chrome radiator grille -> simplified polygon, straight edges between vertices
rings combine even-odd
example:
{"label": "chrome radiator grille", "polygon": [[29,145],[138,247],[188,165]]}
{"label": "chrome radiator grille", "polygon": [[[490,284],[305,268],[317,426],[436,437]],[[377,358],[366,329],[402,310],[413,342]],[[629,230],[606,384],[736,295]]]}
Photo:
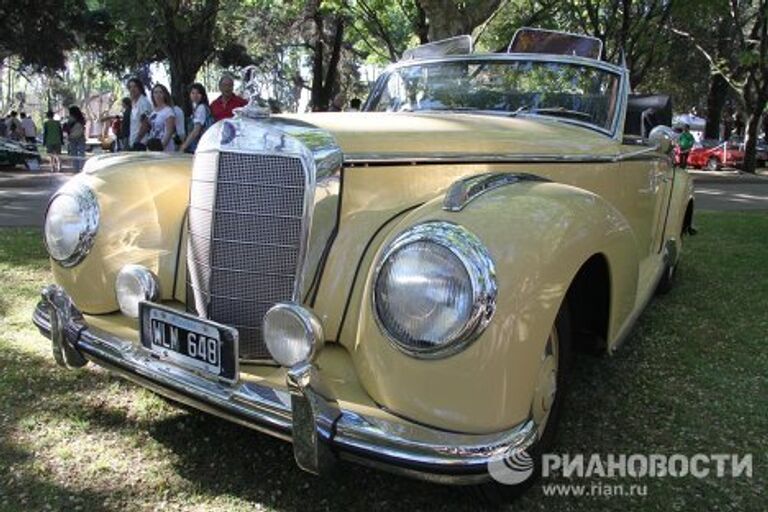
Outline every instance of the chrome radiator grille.
{"label": "chrome radiator grille", "polygon": [[260,332],[264,313],[277,302],[291,300],[293,296],[300,253],[305,192],[305,172],[300,159],[295,157],[222,152],[218,153],[198,153],[195,158],[191,188],[189,219],[189,240],[187,252],[187,310],[200,316],[238,328],[240,337],[240,357],[246,359],[265,359],[270,358]]}

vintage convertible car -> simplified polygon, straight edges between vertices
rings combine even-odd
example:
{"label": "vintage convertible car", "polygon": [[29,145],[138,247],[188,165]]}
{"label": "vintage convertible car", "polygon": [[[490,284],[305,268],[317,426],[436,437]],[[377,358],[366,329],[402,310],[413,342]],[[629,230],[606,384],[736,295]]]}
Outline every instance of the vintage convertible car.
{"label": "vintage convertible car", "polygon": [[33,321],[52,341],[54,358],[65,367],[80,367],[90,361],[171,399],[291,442],[299,467],[320,474],[338,457],[439,482],[506,489],[489,476],[489,461],[543,451],[553,435],[564,392],[570,355],[577,348],[610,352],[618,347],[656,290],[669,288],[693,214],[692,182],[685,171],[673,168],[668,128],[655,127],[646,138],[623,133],[630,95],[627,69],[579,52],[581,38],[550,33],[504,53],[474,54],[466,37],[416,49],[384,73],[367,100],[365,112],[270,116],[254,103],[206,131],[195,155],[123,154],[94,158],[50,200],[44,229],[56,283],[45,288]]}

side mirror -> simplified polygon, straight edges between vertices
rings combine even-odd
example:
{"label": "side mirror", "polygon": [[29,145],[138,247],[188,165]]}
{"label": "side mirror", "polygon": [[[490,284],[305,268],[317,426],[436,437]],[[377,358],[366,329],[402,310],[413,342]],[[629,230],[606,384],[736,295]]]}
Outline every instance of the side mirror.
{"label": "side mirror", "polygon": [[676,134],[672,128],[664,125],[659,125],[652,129],[648,137],[649,143],[658,147],[661,152],[665,154],[670,154],[673,150],[673,142],[676,138]]}

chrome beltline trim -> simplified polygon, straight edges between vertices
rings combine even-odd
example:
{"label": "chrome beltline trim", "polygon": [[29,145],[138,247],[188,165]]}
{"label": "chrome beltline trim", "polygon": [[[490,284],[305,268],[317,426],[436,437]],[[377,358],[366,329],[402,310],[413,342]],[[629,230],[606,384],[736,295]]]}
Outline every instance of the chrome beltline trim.
{"label": "chrome beltline trim", "polygon": [[658,146],[652,146],[625,153],[611,154],[545,154],[529,153],[507,154],[477,154],[455,153],[345,153],[344,164],[348,166],[358,166],[386,164],[391,165],[400,164],[404,165],[421,164],[486,163],[592,163],[614,163],[624,161],[636,160],[663,159],[664,155],[658,155]]}
{"label": "chrome beltline trim", "polygon": [[[330,441],[340,457],[389,471],[432,481],[453,484],[479,483],[489,480],[486,465],[493,456],[525,450],[536,441],[536,428],[532,421],[525,421],[505,431],[488,434],[466,434],[443,431],[403,420],[391,421],[381,418],[364,416],[349,410],[342,409]],[[154,359],[146,349],[91,326],[75,316],[77,339],[65,341],[75,350],[85,355],[86,359],[159,394],[242,425],[288,441],[292,440],[293,424],[289,391],[251,382],[239,382],[231,386],[197,375],[166,362]],[[33,322],[44,335],[51,336],[50,304],[42,301],[33,312]]]}

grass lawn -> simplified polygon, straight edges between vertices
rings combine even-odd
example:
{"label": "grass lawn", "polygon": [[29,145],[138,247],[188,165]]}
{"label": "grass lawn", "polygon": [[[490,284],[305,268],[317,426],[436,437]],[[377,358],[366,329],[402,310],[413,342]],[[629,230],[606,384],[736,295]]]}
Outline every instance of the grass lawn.
{"label": "grass lawn", "polygon": [[[203,414],[175,409],[157,397],[89,365],[84,371],[70,372],[54,366],[48,342],[31,326],[30,317],[39,289],[51,280],[39,230],[0,230],[0,510],[225,510],[477,510],[477,501],[466,490],[426,484],[346,464],[328,480],[317,479],[297,469],[290,445]],[[578,356],[555,452],[575,454],[754,453],[753,478],[647,478],[620,482],[647,485],[647,497],[546,497],[538,484],[514,504],[516,510],[765,510],[768,503],[768,313],[768,214],[706,213],[696,217],[700,235],[687,241],[676,288],[668,295],[653,301],[620,351],[613,357]],[[580,480],[571,483],[613,484],[617,481]]]}

